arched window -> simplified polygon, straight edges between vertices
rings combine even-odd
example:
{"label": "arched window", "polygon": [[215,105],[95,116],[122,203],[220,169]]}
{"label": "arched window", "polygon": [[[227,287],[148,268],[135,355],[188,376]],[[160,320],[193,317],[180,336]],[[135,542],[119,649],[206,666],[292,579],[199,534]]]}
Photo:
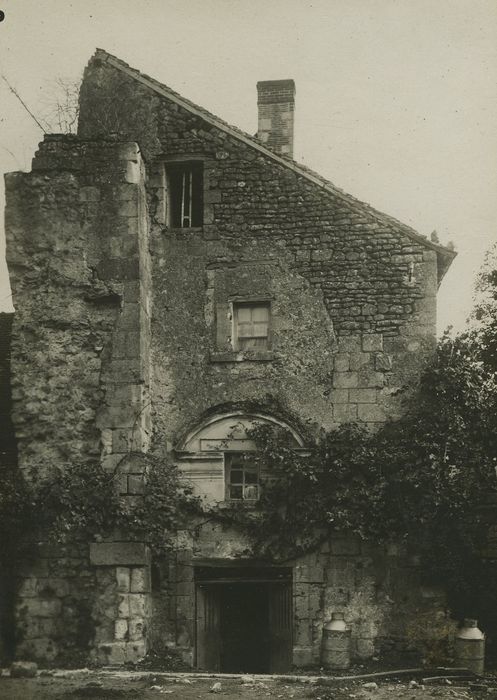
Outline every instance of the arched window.
{"label": "arched window", "polygon": [[178,458],[178,466],[195,493],[210,503],[232,501],[240,501],[253,502],[260,497],[260,477],[257,465],[251,456],[256,449],[256,444],[250,439],[249,432],[257,425],[264,424],[281,427],[287,431],[296,449],[304,447],[303,440],[294,428],[287,423],[267,414],[236,411],[230,413],[218,414],[207,419],[187,434],[176,451]]}

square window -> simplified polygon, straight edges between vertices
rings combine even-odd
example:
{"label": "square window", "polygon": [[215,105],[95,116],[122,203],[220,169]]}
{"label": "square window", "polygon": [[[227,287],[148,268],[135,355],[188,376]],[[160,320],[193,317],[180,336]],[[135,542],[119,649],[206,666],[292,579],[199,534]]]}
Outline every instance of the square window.
{"label": "square window", "polygon": [[260,493],[259,471],[250,458],[250,453],[233,453],[229,454],[225,454],[225,464],[226,492],[228,500],[251,501],[259,500]]}
{"label": "square window", "polygon": [[233,306],[233,346],[235,350],[264,350],[269,348],[270,305],[269,302],[235,302]]}
{"label": "square window", "polygon": [[187,162],[166,164],[168,226],[174,228],[184,228],[199,227],[203,225],[203,163],[195,161],[187,161]]}

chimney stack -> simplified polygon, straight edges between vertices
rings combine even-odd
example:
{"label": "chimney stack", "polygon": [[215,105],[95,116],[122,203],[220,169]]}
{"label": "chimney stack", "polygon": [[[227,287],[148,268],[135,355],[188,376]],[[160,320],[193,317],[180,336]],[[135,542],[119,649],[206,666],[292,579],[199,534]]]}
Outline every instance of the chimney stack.
{"label": "chimney stack", "polygon": [[261,142],[280,155],[285,155],[293,158],[294,115],[295,99],[295,84],[293,80],[272,80],[270,81],[262,81],[257,83],[258,99],[258,137]]}

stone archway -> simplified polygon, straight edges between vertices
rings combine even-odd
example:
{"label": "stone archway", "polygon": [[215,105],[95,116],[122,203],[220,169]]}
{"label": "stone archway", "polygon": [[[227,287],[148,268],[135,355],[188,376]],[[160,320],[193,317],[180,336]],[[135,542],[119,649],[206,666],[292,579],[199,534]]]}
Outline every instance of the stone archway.
{"label": "stone archway", "polygon": [[263,424],[282,428],[288,432],[289,438],[296,449],[305,449],[302,437],[289,423],[266,413],[238,410],[217,414],[206,419],[186,434],[176,450],[178,461],[178,467],[196,495],[200,496],[206,503],[212,505],[227,500],[227,470],[235,455],[245,455],[256,450],[256,446],[249,434],[252,427]]}

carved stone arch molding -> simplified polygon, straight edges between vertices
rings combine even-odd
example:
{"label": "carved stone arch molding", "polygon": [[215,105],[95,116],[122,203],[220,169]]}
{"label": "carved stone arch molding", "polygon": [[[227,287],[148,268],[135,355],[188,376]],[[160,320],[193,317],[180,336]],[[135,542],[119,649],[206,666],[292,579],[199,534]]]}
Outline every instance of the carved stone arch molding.
{"label": "carved stone arch molding", "polygon": [[226,501],[225,480],[226,461],[231,453],[244,453],[256,450],[256,446],[247,433],[255,426],[263,424],[280,427],[288,431],[295,448],[301,450],[305,449],[304,441],[298,431],[284,420],[263,412],[239,410],[233,410],[210,416],[186,434],[176,449],[178,466],[184,478],[192,488],[195,494],[201,497],[208,505]]}

